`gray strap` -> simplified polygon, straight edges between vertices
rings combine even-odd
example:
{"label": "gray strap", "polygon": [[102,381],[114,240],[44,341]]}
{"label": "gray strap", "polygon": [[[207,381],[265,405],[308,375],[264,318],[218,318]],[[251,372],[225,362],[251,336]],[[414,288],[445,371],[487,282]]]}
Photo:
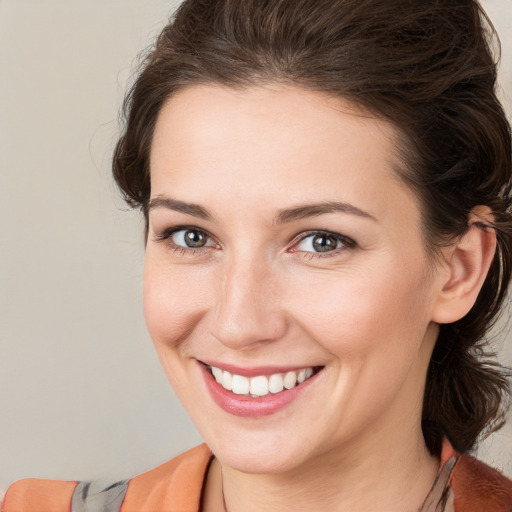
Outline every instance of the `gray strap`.
{"label": "gray strap", "polygon": [[72,495],[71,508],[71,512],[119,512],[126,493],[129,481],[125,480],[114,483],[109,483],[104,480],[89,481],[79,482]]}
{"label": "gray strap", "polygon": [[457,461],[457,457],[453,456],[445,463],[441,471],[438,475],[428,495],[423,504],[420,508],[419,512],[453,512],[453,494],[449,484],[450,477]]}

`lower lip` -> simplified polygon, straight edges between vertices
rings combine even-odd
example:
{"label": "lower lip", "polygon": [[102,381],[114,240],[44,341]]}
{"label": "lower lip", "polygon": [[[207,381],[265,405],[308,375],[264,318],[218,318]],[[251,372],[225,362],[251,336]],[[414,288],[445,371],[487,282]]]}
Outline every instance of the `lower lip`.
{"label": "lower lip", "polygon": [[225,411],[236,416],[249,417],[262,417],[271,415],[282,409],[299,396],[316,378],[320,372],[317,373],[302,383],[289,390],[285,390],[275,394],[270,393],[266,396],[253,398],[242,395],[237,395],[225,389],[220,385],[216,381],[206,366],[200,364],[201,369],[206,386],[214,402]]}

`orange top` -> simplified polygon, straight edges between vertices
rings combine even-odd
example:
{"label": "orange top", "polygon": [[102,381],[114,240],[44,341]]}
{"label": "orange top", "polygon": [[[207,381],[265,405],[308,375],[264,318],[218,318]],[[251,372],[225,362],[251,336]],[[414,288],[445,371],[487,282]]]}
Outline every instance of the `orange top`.
{"label": "orange top", "polygon": [[120,512],[198,512],[200,508],[200,503],[203,485],[209,464],[212,459],[212,453],[206,445],[202,444],[157,467],[130,480],[125,498]]}
{"label": "orange top", "polygon": [[[441,455],[441,464],[437,479],[420,510],[426,512],[512,512],[512,482],[495,470],[470,456],[460,455],[453,449],[449,442],[445,439]],[[202,491],[206,474],[213,456],[208,447],[203,444],[188,451],[154,469],[135,477],[128,482],[127,490],[119,512],[196,512],[200,511]],[[26,479],[15,483],[9,488],[1,512],[70,512],[73,493],[78,482],[71,482],[35,479]]]}
{"label": "orange top", "polygon": [[496,470],[476,459],[468,456],[461,456],[453,470],[449,484],[454,496],[454,510],[464,512],[512,512],[512,482]]}
{"label": "orange top", "polygon": [[78,482],[68,482],[52,480],[38,479],[26,479],[18,482],[9,487],[2,506],[2,512],[69,512],[71,503],[72,494]]}
{"label": "orange top", "polygon": [[[213,454],[206,445],[202,444],[149,471],[131,479],[120,512],[199,512],[203,483]],[[24,479],[13,484],[8,490],[3,503],[2,512],[70,512],[72,496],[78,481],[60,481],[40,479]]]}

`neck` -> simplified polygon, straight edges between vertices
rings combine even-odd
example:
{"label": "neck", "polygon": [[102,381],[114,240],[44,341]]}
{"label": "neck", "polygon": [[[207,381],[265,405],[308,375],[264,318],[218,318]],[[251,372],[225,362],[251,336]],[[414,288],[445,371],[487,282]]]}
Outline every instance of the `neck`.
{"label": "neck", "polygon": [[[317,510],[328,512],[362,512],[377,509],[381,512],[416,512],[431,488],[439,467],[439,460],[429,455],[420,432],[418,436],[410,436],[406,442],[407,437],[390,436],[386,444],[392,449],[384,449],[381,443],[367,441],[366,445],[351,443],[350,451],[323,454],[288,472],[276,474],[247,474],[222,465],[215,460],[209,476],[210,498],[203,509],[217,512],[223,508],[228,512],[259,512],[263,510],[275,512],[293,510],[299,512]],[[216,494],[212,494],[213,486],[217,489]]]}

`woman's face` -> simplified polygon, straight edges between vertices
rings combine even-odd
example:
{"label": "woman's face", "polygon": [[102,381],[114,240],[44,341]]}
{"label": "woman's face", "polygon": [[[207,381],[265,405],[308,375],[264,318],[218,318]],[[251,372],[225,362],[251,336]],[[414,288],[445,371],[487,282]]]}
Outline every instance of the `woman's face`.
{"label": "woman's face", "polygon": [[342,456],[356,446],[372,449],[420,430],[421,405],[426,370],[438,330],[431,319],[442,284],[442,271],[429,264],[422,237],[418,201],[395,175],[400,162],[394,151],[397,132],[387,122],[366,116],[348,103],[294,87],[256,87],[240,91],[214,86],[193,86],[178,93],[166,103],[157,121],[151,153],[151,197],[144,281],[145,314],[149,330],[167,376],[202,436],[222,463],[246,472],[279,472],[293,469],[326,454]]}

